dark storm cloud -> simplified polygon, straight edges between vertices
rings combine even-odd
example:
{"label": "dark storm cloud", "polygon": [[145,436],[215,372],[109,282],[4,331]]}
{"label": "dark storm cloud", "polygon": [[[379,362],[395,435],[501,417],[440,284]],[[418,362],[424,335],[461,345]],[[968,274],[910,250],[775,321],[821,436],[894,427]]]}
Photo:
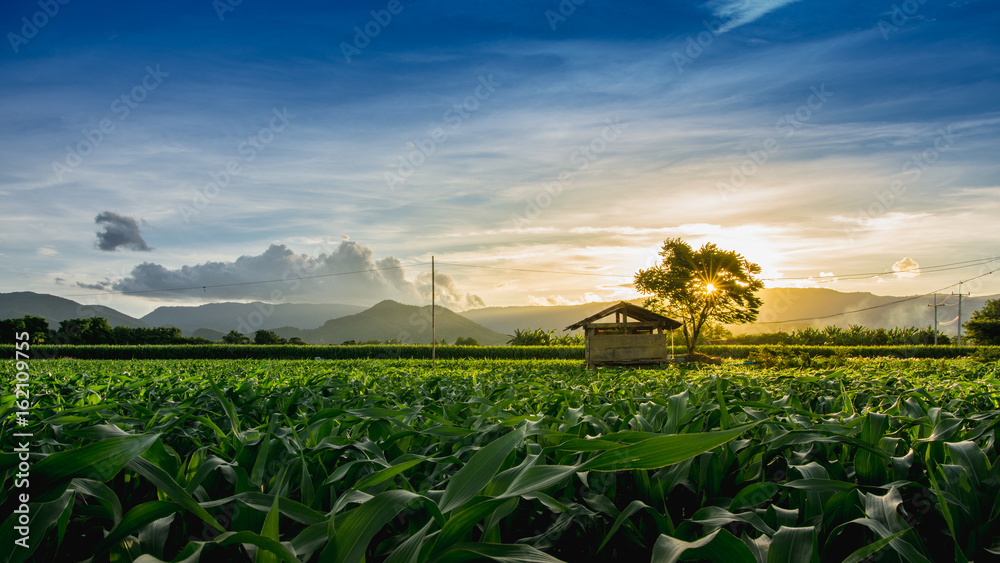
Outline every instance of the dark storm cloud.
{"label": "dark storm cloud", "polygon": [[96,233],[97,235],[96,247],[105,251],[113,251],[123,248],[138,251],[152,251],[140,234],[138,221],[131,217],[121,215],[111,211],[106,211],[96,215],[95,222],[104,229]]}

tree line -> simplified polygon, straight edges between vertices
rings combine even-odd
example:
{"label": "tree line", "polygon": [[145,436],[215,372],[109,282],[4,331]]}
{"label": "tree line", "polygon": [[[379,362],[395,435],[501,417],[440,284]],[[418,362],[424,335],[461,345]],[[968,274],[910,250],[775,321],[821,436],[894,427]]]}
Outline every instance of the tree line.
{"label": "tree line", "polygon": [[849,346],[895,346],[918,345],[948,345],[953,342],[948,336],[938,331],[935,343],[935,331],[931,328],[905,327],[901,328],[895,327],[890,329],[878,328],[874,329],[858,325],[849,325],[847,329],[831,325],[820,329],[810,327],[789,332],[779,331],[725,337],[719,340],[727,344],[766,345]]}
{"label": "tree line", "polygon": [[28,332],[32,344],[101,345],[162,345],[185,344],[211,344],[211,341],[200,337],[184,337],[180,329],[173,327],[142,327],[110,326],[107,320],[102,317],[79,318],[60,321],[58,329],[52,330],[45,318],[29,315],[20,318],[0,320],[0,342],[7,343],[14,342],[16,333]]}
{"label": "tree line", "polygon": [[236,330],[232,330],[221,338],[224,344],[245,345],[249,344],[268,345],[304,345],[308,344],[298,337],[292,337],[288,339],[283,338],[274,331],[270,330],[257,330],[252,338]]}
{"label": "tree line", "polygon": [[[61,321],[57,330],[51,330],[47,320],[39,316],[26,315],[21,318],[0,320],[0,343],[15,343],[17,334],[28,332],[32,344],[90,345],[207,345],[215,342],[201,337],[184,337],[180,328],[173,327],[134,327],[119,326],[111,327],[104,317],[79,318]],[[308,345],[299,337],[284,338],[271,330],[258,330],[251,337],[233,329],[222,337],[221,344],[254,345]],[[384,342],[376,340],[362,342],[348,341],[342,344],[389,345],[405,343],[391,339]],[[480,346],[479,341],[470,337],[459,337],[454,344],[458,346]],[[442,339],[437,344],[444,345],[449,344]]]}
{"label": "tree line", "polygon": [[[733,336],[721,323],[753,322],[761,304],[748,289],[757,285],[745,283],[746,276],[757,272],[756,264],[749,264],[738,254],[719,251],[714,245],[707,245],[697,252],[678,239],[671,239],[664,244],[664,264],[636,274],[637,286],[642,293],[654,294],[645,305],[662,313],[671,314],[683,322],[682,334],[690,353],[700,343],[836,346],[934,345],[952,344],[952,338],[930,328],[909,327],[886,329],[851,325],[846,329],[835,326]],[[0,320],[0,343],[15,343],[17,334],[28,333],[32,344],[107,345],[144,345],[211,344],[210,340],[200,337],[184,337],[180,329],[173,327],[111,327],[105,318],[95,317],[63,320],[54,331],[43,317],[26,315],[22,318]],[[991,299],[964,324],[966,343],[980,345],[1000,345],[1000,299]],[[516,329],[507,344],[522,346],[570,346],[583,344],[583,335],[554,336],[555,330]],[[297,337],[286,339],[271,330],[258,330],[252,338],[233,329],[221,339],[225,344],[300,345],[308,344]],[[478,342],[472,338],[458,338],[456,346],[477,346]],[[348,341],[343,344],[371,344],[376,343]],[[672,263],[679,257],[684,258],[678,263]]]}

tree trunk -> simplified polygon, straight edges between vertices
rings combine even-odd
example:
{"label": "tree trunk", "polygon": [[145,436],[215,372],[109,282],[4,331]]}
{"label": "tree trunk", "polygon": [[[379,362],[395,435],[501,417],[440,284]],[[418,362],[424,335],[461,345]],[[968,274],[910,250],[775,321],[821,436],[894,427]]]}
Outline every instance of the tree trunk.
{"label": "tree trunk", "polygon": [[685,343],[689,354],[691,354],[695,351],[696,335],[689,331],[687,323],[683,324],[683,332],[685,339]]}

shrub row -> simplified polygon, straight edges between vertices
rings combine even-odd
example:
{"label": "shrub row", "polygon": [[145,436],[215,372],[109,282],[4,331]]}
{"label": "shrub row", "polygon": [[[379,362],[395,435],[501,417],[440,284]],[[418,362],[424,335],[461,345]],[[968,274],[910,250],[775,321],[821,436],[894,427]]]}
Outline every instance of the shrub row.
{"label": "shrub row", "polygon": [[[333,345],[329,346],[259,345],[150,345],[126,346],[102,345],[34,345],[30,351],[32,358],[121,359],[329,359],[431,359],[430,345]],[[882,357],[943,359],[973,356],[993,358],[1000,357],[1000,347],[948,346],[915,345],[911,346],[828,346],[784,345],[705,345],[698,348],[698,352],[723,358],[752,360],[762,355],[829,357]],[[472,346],[437,346],[436,357],[442,359],[557,359],[584,360],[583,346],[515,346],[473,347]],[[0,357],[14,359],[14,346],[0,344]]]}
{"label": "shrub row", "polygon": [[[324,359],[430,359],[433,351],[429,345],[334,345],[328,346],[306,345],[155,345],[133,346],[95,345],[35,345],[30,352],[32,358],[119,359]],[[437,346],[436,357],[442,359],[584,359],[584,350],[582,346],[569,347],[549,346],[503,346],[493,347]],[[14,358],[14,350],[12,345],[2,345],[0,349],[0,357]]]}
{"label": "shrub row", "polygon": [[1000,354],[1000,347],[912,345],[906,346],[820,346],[798,345],[704,345],[698,347],[697,351],[709,355],[733,359],[751,359],[760,354],[793,355],[806,355],[816,357],[830,357],[835,356],[864,358],[881,357],[943,359],[985,355],[994,357]]}

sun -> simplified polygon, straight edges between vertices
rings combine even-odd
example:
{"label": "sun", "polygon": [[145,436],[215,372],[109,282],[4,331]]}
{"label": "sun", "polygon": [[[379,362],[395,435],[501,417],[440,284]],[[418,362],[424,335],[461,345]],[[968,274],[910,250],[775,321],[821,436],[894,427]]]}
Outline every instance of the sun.
{"label": "sun", "polygon": [[707,283],[706,286],[706,292],[709,293],[713,293],[716,289],[713,283]]}

